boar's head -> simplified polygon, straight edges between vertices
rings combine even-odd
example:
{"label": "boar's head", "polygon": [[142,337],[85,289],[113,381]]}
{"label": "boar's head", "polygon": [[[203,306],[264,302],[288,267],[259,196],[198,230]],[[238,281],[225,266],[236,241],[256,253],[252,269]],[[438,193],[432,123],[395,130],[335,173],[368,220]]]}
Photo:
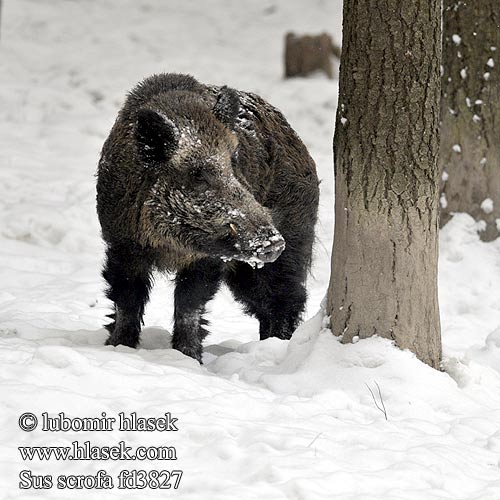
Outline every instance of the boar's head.
{"label": "boar's head", "polygon": [[284,249],[285,241],[274,225],[269,210],[257,202],[243,179],[236,177],[232,165],[238,150],[238,137],[234,131],[239,107],[238,93],[223,86],[214,106],[210,106],[198,96],[179,91],[159,95],[138,111],[135,131],[138,161],[150,180],[140,213],[141,232],[146,235],[148,242],[157,246],[172,243],[194,254],[216,257],[226,260],[241,260],[257,266],[276,260]]}

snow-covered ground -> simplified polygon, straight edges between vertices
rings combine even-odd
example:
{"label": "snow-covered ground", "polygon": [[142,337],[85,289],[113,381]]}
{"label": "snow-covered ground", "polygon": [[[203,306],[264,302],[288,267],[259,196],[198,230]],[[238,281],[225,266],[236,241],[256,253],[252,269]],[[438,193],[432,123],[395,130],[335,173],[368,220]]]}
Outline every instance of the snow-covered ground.
{"label": "snow-covered ground", "polygon": [[[102,491],[18,490],[19,472],[25,468],[36,474],[93,474],[102,468],[115,477],[121,469],[182,469],[184,473],[179,489],[165,492],[112,489],[104,494],[114,498],[142,498],[159,495],[190,499],[427,499],[500,500],[500,242],[480,243],[472,219],[458,214],[441,234],[440,287],[445,372],[436,372],[377,337],[345,347],[326,330],[319,308],[327,286],[332,235],[333,184],[331,142],[337,96],[336,83],[323,78],[282,80],[282,42],[285,31],[316,32],[327,30],[340,39],[341,0],[263,0],[248,2],[225,0],[86,0],[4,0],[0,46],[0,389],[0,498],[102,498]],[[299,328],[290,342],[273,339],[257,343],[257,322],[245,316],[224,289],[211,304],[211,334],[206,342],[204,367],[170,348],[172,288],[167,277],[159,277],[146,316],[141,349],[104,347],[105,332],[101,327],[109,310],[100,276],[103,253],[95,211],[94,173],[100,149],[126,91],[144,76],[161,71],[190,72],[201,80],[258,92],[283,111],[311,150],[323,182],[315,260],[309,285],[308,323]],[[178,421],[179,432],[22,432],[18,426],[18,416],[25,411],[84,417],[135,412],[140,416],[158,417],[169,411]],[[175,445],[178,459],[174,462],[21,461],[18,446],[62,446],[89,439],[93,445]],[[379,401],[378,384],[388,417],[378,410],[371,393]]]}

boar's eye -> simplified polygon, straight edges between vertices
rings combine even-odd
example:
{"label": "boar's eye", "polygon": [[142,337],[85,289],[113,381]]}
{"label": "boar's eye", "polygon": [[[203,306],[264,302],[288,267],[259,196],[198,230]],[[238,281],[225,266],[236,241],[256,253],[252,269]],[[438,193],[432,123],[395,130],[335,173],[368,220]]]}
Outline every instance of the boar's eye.
{"label": "boar's eye", "polygon": [[201,186],[205,187],[209,185],[209,177],[210,177],[207,171],[202,167],[195,167],[190,170],[189,174],[192,181],[198,186],[203,185]]}

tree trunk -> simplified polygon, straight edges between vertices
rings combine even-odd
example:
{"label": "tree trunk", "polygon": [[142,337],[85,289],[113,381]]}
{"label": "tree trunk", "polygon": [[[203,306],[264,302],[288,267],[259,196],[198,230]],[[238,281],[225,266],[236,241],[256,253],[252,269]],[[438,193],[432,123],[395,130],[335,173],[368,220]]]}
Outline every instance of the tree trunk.
{"label": "tree trunk", "polygon": [[498,74],[500,63],[497,56],[500,52],[500,0],[475,0],[471,2],[444,0],[443,25],[443,63],[441,123],[441,143],[440,160],[442,172],[441,215],[441,225],[445,224],[454,212],[467,212],[478,221],[484,221],[481,236],[484,240],[492,240],[500,235],[500,81]]}
{"label": "tree trunk", "polygon": [[328,293],[328,309],[333,333],[342,337],[342,342],[351,342],[355,337],[364,338],[376,335],[394,340],[399,347],[410,349],[423,361],[434,367],[439,367],[441,356],[440,326],[437,291],[437,248],[439,116],[441,44],[441,0],[416,0],[412,2],[367,0],[350,0],[344,3],[343,46],[341,61],[339,101],[334,141],[335,171],[335,229],[332,262],[332,271]]}

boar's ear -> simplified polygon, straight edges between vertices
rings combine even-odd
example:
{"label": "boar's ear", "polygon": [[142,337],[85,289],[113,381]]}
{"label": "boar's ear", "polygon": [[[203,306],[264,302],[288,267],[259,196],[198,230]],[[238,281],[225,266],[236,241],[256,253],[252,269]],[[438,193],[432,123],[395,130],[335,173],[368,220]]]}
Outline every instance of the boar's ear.
{"label": "boar's ear", "polygon": [[217,101],[213,109],[213,112],[217,119],[223,123],[231,129],[234,129],[240,106],[238,94],[235,90],[225,86],[221,87],[217,97]]}
{"label": "boar's ear", "polygon": [[173,122],[166,117],[152,110],[143,108],[138,111],[137,120],[137,143],[139,155],[142,161],[149,164],[154,163],[164,163],[171,157],[177,145],[178,139],[178,132],[176,127]]}

